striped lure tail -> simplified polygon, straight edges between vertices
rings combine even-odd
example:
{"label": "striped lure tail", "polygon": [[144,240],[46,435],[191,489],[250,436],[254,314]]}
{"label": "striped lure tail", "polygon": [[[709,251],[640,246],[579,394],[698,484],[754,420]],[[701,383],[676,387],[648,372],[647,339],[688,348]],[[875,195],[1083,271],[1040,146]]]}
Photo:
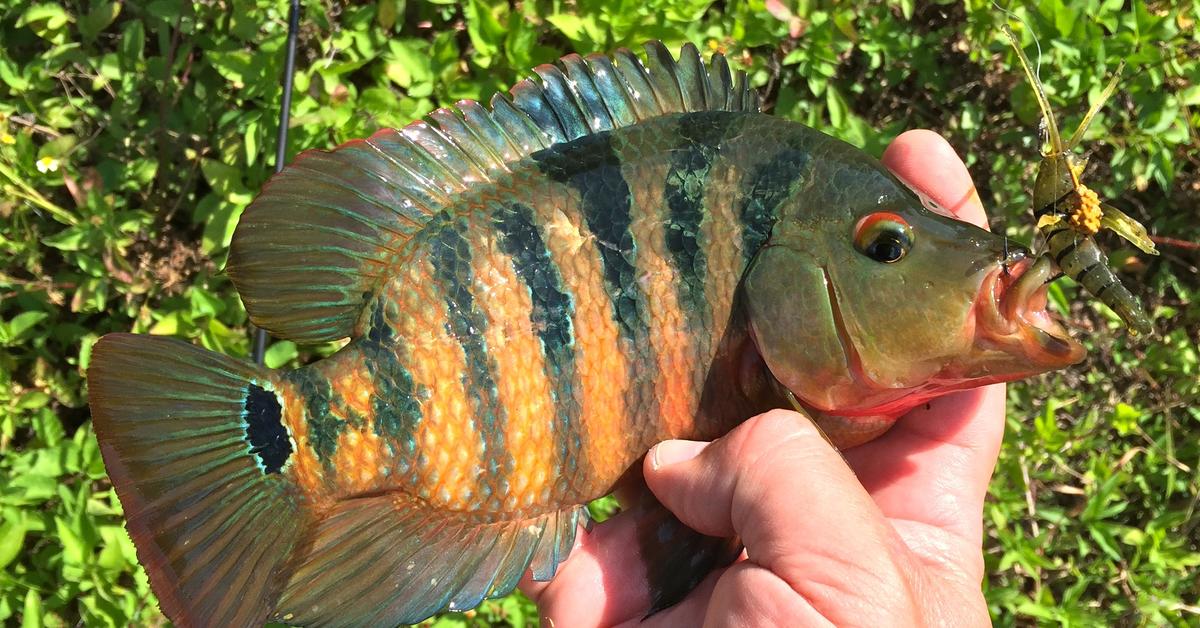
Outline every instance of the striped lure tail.
{"label": "striped lure tail", "polygon": [[1061,223],[1042,228],[1042,233],[1048,244],[1048,255],[1052,257],[1062,273],[1076,281],[1087,291],[1115,312],[1138,334],[1150,334],[1153,330],[1152,321],[1129,289],[1122,284],[1109,265],[1107,257],[1093,237],[1082,235],[1067,225]]}

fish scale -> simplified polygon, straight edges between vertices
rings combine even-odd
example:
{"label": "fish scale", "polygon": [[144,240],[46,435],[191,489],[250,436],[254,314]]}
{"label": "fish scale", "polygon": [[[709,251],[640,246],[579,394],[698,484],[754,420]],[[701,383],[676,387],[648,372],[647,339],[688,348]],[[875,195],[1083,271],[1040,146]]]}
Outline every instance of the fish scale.
{"label": "fish scale", "polygon": [[[513,590],[524,573],[548,581],[571,551],[588,502],[623,486],[653,611],[672,604],[742,550],[737,540],[707,537],[687,528],[641,485],[639,460],[654,443],[671,438],[714,439],[754,414],[802,402],[840,446],[877,436],[909,408],[948,390],[1027,375],[1076,355],[1063,339],[1053,360],[1031,360],[1030,343],[976,321],[1005,260],[999,238],[932,212],[874,159],[811,128],[758,113],[758,97],[718,54],[704,65],[695,46],[685,45],[678,62],[653,41],[645,63],[632,54],[569,56],[483,105],[467,101],[403,128],[298,157],[248,206],[234,234],[228,270],[253,322],[279,337],[307,343],[351,338],[336,354],[290,371],[272,371],[164,338],[111,334],[96,343],[88,375],[94,421],[106,465],[129,519],[129,530],[164,611],[177,625],[256,625],[268,619],[303,625],[389,625],[418,622],[443,609],[466,609]],[[919,235],[910,263],[882,264],[857,247],[861,225],[897,224],[904,215]],[[905,285],[929,286],[918,301],[903,298]],[[901,337],[892,333],[905,321],[921,321]],[[961,337],[981,327],[982,340]]]}

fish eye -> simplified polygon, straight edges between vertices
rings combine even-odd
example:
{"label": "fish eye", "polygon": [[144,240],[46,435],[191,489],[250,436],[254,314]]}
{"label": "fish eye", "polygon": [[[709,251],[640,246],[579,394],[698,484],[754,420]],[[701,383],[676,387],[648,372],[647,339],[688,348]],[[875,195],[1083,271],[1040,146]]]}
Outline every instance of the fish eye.
{"label": "fish eye", "polygon": [[854,241],[855,248],[861,253],[874,260],[883,263],[893,263],[900,260],[912,248],[914,241],[914,233],[906,221],[898,215],[890,212],[878,212],[869,215],[860,220],[855,228]]}

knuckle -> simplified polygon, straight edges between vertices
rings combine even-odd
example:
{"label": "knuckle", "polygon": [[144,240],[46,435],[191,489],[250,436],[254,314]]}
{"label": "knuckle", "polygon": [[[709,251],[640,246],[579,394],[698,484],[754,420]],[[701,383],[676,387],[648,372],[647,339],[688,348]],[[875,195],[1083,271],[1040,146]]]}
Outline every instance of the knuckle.
{"label": "knuckle", "polygon": [[719,465],[736,474],[740,472],[753,472],[764,458],[772,458],[783,451],[804,452],[809,455],[828,447],[818,428],[806,417],[796,412],[787,410],[771,410],[748,420],[722,439],[722,447],[712,453],[717,456]]}
{"label": "knuckle", "polygon": [[824,438],[813,422],[807,417],[797,412],[787,410],[775,409],[753,418],[747,422],[748,440],[764,445],[775,445],[785,441],[796,439],[807,440],[815,439],[823,442]]}

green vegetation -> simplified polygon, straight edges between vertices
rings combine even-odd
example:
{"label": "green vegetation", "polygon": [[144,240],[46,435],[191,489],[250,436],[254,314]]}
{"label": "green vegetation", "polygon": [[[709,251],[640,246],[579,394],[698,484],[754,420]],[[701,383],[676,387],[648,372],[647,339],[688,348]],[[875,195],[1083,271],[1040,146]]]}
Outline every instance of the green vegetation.
{"label": "green vegetation", "polygon": [[[236,217],[272,172],[287,3],[270,0],[195,3],[80,0],[64,4],[9,0],[0,4],[0,360],[0,623],[109,626],[162,622],[128,538],[88,420],[84,374],[93,342],[110,330],[177,335],[233,356],[248,353],[247,318],[222,268]],[[1200,39],[1196,25],[1200,2],[1043,1],[1015,11],[1028,25],[1018,30],[1031,52],[1035,33],[1042,48],[1041,74],[1063,127],[1072,129],[1122,59],[1129,63],[1118,93],[1088,132],[1089,184],[1159,235],[1179,239],[1158,258],[1135,257],[1114,238],[1103,236],[1124,279],[1145,297],[1156,316],[1159,334],[1147,341],[1130,339],[1110,313],[1062,283],[1052,296],[1093,350],[1087,364],[1010,388],[1009,432],[986,510],[987,595],[998,624],[1194,624],[1200,621],[1200,530],[1196,496],[1200,495],[1200,285],[1196,278],[1200,237]],[[823,0],[576,0],[368,1],[306,0],[288,155],[366,135],[463,98],[483,98],[566,51],[603,51],[653,38],[723,50],[762,86],[776,112],[826,130],[876,153],[906,127],[928,127],[947,135],[967,159],[996,226],[1027,242],[1033,231],[1028,196],[1038,146],[1036,106],[999,26],[1004,16],[986,0],[953,3],[871,2],[852,7]],[[537,616],[528,601],[515,597],[485,604],[474,616],[446,615],[436,625],[521,624]],[[272,367],[310,357],[311,350],[276,341],[267,356]]]}

